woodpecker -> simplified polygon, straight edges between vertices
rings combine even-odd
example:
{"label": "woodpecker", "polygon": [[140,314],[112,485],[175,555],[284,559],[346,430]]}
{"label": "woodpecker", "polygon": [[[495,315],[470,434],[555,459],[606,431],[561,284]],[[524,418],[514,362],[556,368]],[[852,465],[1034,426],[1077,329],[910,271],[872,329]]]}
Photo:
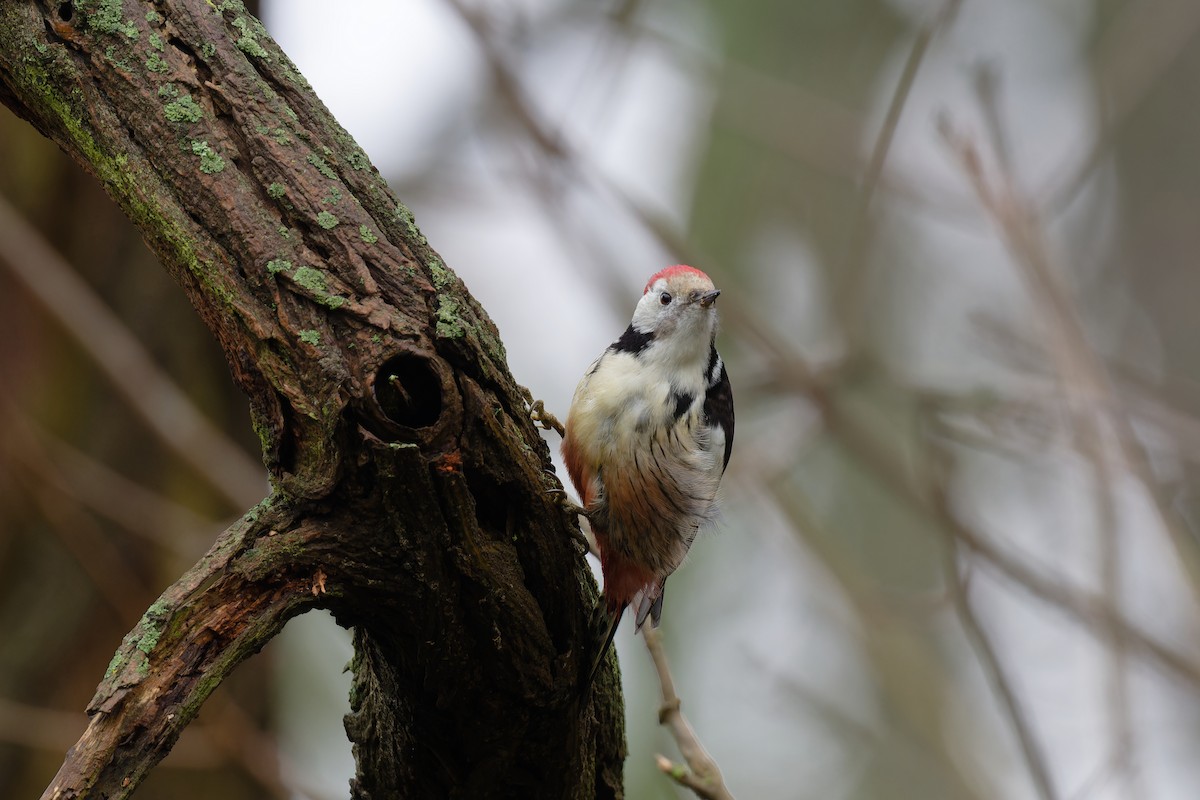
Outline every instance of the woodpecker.
{"label": "woodpecker", "polygon": [[610,646],[625,609],[631,606],[639,631],[648,616],[656,628],[660,620],[665,580],[681,565],[700,528],[713,520],[715,495],[731,454],[734,434],[734,411],[730,382],[715,343],[719,320],[715,304],[720,292],[704,272],[684,264],[663,269],[649,278],[626,331],[596,359],[578,384],[570,407],[562,445],[563,458],[595,537],[604,580],[602,617],[608,617],[588,678],[589,685]]}

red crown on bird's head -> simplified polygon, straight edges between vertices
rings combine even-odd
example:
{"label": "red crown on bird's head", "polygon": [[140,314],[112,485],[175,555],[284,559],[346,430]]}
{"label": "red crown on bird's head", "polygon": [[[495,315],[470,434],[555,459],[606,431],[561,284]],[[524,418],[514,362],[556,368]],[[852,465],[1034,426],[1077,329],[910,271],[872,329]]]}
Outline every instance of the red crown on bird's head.
{"label": "red crown on bird's head", "polygon": [[711,279],[702,271],[688,265],[678,264],[664,268],[650,277],[642,293],[646,294],[659,279],[668,279],[676,275],[690,273],[698,276],[708,282],[712,283]]}

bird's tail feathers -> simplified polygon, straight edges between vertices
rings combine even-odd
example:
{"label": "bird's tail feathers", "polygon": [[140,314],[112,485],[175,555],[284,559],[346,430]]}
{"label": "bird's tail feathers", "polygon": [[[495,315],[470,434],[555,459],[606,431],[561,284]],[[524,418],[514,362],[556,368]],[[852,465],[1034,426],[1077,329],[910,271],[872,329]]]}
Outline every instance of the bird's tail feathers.
{"label": "bird's tail feathers", "polygon": [[614,610],[609,608],[603,597],[594,611],[593,626],[597,633],[595,641],[599,643],[592,661],[584,688],[591,686],[611,647],[627,604],[623,604]]}
{"label": "bird's tail feathers", "polygon": [[650,619],[652,626],[657,628],[661,619],[665,583],[665,579],[656,583],[652,582],[647,584],[635,594],[630,602],[612,606],[602,597],[594,612],[593,626],[597,633],[596,641],[601,642],[591,665],[586,686],[591,685],[611,646],[620,622],[627,606],[632,606],[635,618],[636,628],[639,632],[646,620]]}
{"label": "bird's tail feathers", "polygon": [[653,627],[657,628],[661,619],[665,582],[665,578],[661,582],[649,584],[641,589],[635,595],[631,604],[635,610],[635,618],[637,630],[639,631],[649,616]]}

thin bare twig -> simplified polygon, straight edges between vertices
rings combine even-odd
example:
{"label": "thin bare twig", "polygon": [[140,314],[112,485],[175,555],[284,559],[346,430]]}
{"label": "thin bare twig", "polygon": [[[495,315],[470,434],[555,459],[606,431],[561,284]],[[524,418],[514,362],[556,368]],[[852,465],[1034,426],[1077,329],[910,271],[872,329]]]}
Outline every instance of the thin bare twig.
{"label": "thin bare twig", "polygon": [[989,684],[1011,726],[1024,758],[1038,796],[1044,800],[1052,800],[1058,796],[1053,784],[1045,755],[1037,740],[1031,725],[1004,670],[994,646],[974,609],[958,563],[957,549],[953,544],[946,549],[947,576],[950,581],[956,614]]}
{"label": "thin bare twig", "polygon": [[845,330],[849,333],[854,327],[849,319],[852,307],[860,293],[864,258],[869,240],[868,223],[872,204],[904,109],[906,105],[920,67],[936,34],[951,24],[961,5],[961,0],[947,0],[934,17],[918,31],[894,91],[863,176],[855,215],[850,227],[844,273],[844,287],[838,301]]}
{"label": "thin bare twig", "polygon": [[1070,205],[1105,158],[1123,125],[1168,70],[1186,50],[1200,29],[1200,4],[1175,0],[1142,0],[1122,4],[1115,12],[1109,25],[1100,34],[1092,61],[1095,65],[1095,82],[1103,99],[1103,127],[1082,158],[1072,164],[1061,174],[1053,175],[1036,194],[1036,207],[1045,215],[1052,217]]}
{"label": "thin bare twig", "polygon": [[[964,572],[964,563],[960,556],[961,548],[959,538],[947,537],[943,560],[943,572],[955,613],[969,645],[974,653],[985,678],[1007,721],[1022,753],[1037,795],[1044,800],[1053,800],[1057,797],[1045,753],[1037,740],[1031,724],[1004,669],[998,654],[972,603],[968,573]],[[925,470],[926,491],[938,508],[948,509],[947,482],[949,452],[936,446],[936,441],[926,430],[924,435],[918,432],[918,441],[925,449]]]}
{"label": "thin bare twig", "polygon": [[1200,558],[1197,547],[1174,516],[1149,468],[1149,456],[1138,438],[1119,395],[1114,391],[1103,362],[1088,343],[1075,308],[1057,278],[1031,206],[1016,194],[1015,187],[1002,176],[998,187],[985,176],[981,156],[970,138],[957,134],[944,118],[940,127],[943,137],[975,191],[980,203],[1001,232],[1047,328],[1050,355],[1055,361],[1077,425],[1084,415],[1093,415],[1103,437],[1113,439],[1113,463],[1136,478],[1145,488],[1195,598],[1200,596]]}
{"label": "thin bare twig", "polygon": [[259,501],[267,490],[266,470],[199,412],[188,396],[158,367],[142,345],[49,244],[7,201],[0,197],[0,261],[48,314],[60,325],[89,356],[136,413],[177,457],[197,470],[211,486],[220,491],[234,508],[250,507]]}
{"label": "thin bare twig", "polygon": [[[1121,598],[1119,539],[1115,527],[1115,513],[1110,496],[1117,470],[1130,474],[1145,488],[1194,598],[1200,597],[1200,564],[1195,543],[1186,530],[1186,521],[1178,519],[1149,468],[1149,452],[1134,431],[1132,420],[1101,359],[1088,342],[1072,300],[1058,279],[1033,204],[1021,195],[1003,161],[998,179],[989,182],[974,143],[942,124],[942,133],[987,214],[1000,230],[1048,332],[1049,348],[1084,455],[1092,462],[1097,485],[1101,529],[1102,575],[1106,597]],[[1134,736],[1129,694],[1127,660],[1130,649],[1137,643],[1116,611],[1100,617],[1100,633],[1107,639],[1113,657],[1107,681],[1114,708],[1112,752],[1115,768],[1121,770],[1129,795],[1139,795],[1131,765]],[[995,127],[999,125],[998,114],[985,115]],[[994,130],[989,131],[994,143],[1000,135]],[[983,97],[985,104],[994,98]]]}
{"label": "thin bare twig", "polygon": [[911,472],[899,456],[886,450],[853,415],[851,411],[838,402],[819,383],[808,386],[807,396],[819,410],[827,428],[846,448],[889,488],[919,511],[930,514],[941,530],[965,546],[1008,580],[1102,638],[1110,626],[1130,649],[1188,684],[1200,687],[1200,666],[1186,654],[1160,641],[1128,620],[1101,595],[1068,585],[1061,578],[1032,566],[976,532],[959,519],[944,496],[930,496],[927,487],[917,485],[906,477]]}
{"label": "thin bare twig", "polygon": [[703,800],[733,800],[733,796],[725,786],[718,765],[702,745],[693,729],[681,710],[681,701],[676,692],[659,631],[648,624],[642,630],[647,649],[651,656],[660,682],[663,701],[659,715],[660,723],[668,728],[686,762],[686,766],[675,763],[661,754],[656,756],[657,767],[680,785],[690,789]]}
{"label": "thin bare twig", "polygon": [[[1118,607],[1122,599],[1121,548],[1114,497],[1120,454],[1115,452],[1111,424],[1103,396],[1114,391],[1102,363],[1086,344],[1081,332],[1074,334],[1063,331],[1054,338],[1060,344],[1050,350],[1060,376],[1075,376],[1075,380],[1062,379],[1058,382],[1072,412],[1070,420],[1078,435],[1080,451],[1091,463],[1095,484],[1099,545],[1101,554],[1100,575],[1103,593]],[[1127,764],[1135,760],[1133,726],[1128,687],[1128,652],[1120,635],[1110,627],[1106,632],[1110,657],[1106,678],[1113,709],[1111,752]],[[1003,194],[1010,199],[1022,197],[1010,157],[1006,127],[1001,114],[999,98],[1002,87],[998,71],[983,65],[978,71],[976,87],[992,151],[997,162]],[[1049,273],[1050,258],[1040,236],[1029,236],[1030,247],[1042,246],[1041,254],[1027,253],[1023,263],[1030,273],[1043,269],[1048,274],[1032,274],[1026,278],[1032,292],[1035,286],[1059,288],[1062,300],[1034,298],[1035,306],[1040,309],[1049,329],[1081,329],[1070,301]],[[1031,228],[1038,223],[1032,210],[1025,216]],[[1131,797],[1142,793],[1130,784],[1124,788]],[[1128,782],[1133,780],[1132,770],[1122,770]]]}
{"label": "thin bare twig", "polygon": [[10,421],[10,434],[19,437],[21,444],[19,456],[38,480],[102,517],[118,524],[125,530],[164,549],[179,558],[193,561],[201,555],[219,531],[220,523],[206,519],[200,514],[142,486],[41,428],[38,424],[0,396],[0,405]]}
{"label": "thin bare twig", "polygon": [[878,590],[834,543],[835,537],[824,531],[803,497],[780,475],[762,481],[761,485],[777,508],[790,519],[807,552],[816,559],[840,588],[844,598],[871,634],[863,636],[862,642],[869,659],[880,665],[880,674],[903,674],[903,680],[884,681],[881,691],[907,739],[920,743],[941,769],[954,797],[981,798],[990,794],[975,787],[974,776],[965,775],[951,752],[944,747],[944,727],[928,715],[930,706],[945,694],[946,686],[941,664],[906,619],[902,619],[895,602],[882,596]]}
{"label": "thin bare twig", "polygon": [[144,608],[142,597],[150,591],[141,576],[132,568],[123,552],[110,539],[92,517],[83,511],[78,504],[62,487],[61,481],[46,479],[54,473],[54,468],[34,437],[20,422],[20,417],[11,406],[6,392],[0,389],[0,415],[17,423],[10,426],[5,445],[13,464],[23,468],[14,471],[14,475],[22,484],[41,512],[48,526],[95,588],[98,594],[113,611],[116,619],[121,625],[139,617]]}
{"label": "thin bare twig", "polygon": [[958,543],[952,537],[945,548],[944,571],[957,617],[969,644],[974,652],[985,677],[1009,724],[1022,753],[1037,795],[1044,800],[1054,800],[1057,796],[1045,755],[1035,736],[1032,726],[1004,670],[992,641],[979,619],[972,602],[968,584],[964,577],[960,563]]}
{"label": "thin bare twig", "polygon": [[859,720],[839,706],[834,695],[805,683],[794,675],[781,674],[762,657],[753,655],[748,659],[750,668],[775,679],[778,686],[794,699],[797,705],[806,709],[811,716],[824,722],[836,737],[847,742],[850,747],[857,748],[869,747],[876,748],[882,746],[882,737],[870,725]]}

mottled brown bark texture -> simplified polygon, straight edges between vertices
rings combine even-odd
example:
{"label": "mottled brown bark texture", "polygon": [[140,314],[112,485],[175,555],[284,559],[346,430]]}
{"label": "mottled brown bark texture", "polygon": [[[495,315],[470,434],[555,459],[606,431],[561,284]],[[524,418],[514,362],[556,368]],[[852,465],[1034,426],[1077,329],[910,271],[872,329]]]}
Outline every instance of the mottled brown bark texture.
{"label": "mottled brown bark texture", "polygon": [[320,606],[355,631],[354,692],[346,726],[358,760],[353,797],[620,797],[624,739],[620,692],[610,672],[590,694],[578,689],[590,655],[589,611],[597,598],[571,518],[560,507],[547,449],[528,416],[528,398],[509,373],[495,325],[433,250],[354,141],[338,126],[294,67],[240,2],[101,0],[58,2],[10,1],[0,4],[0,99],[92,172],[135,223],[222,345],[237,383],[248,394],[272,488],[270,495],[221,536],[207,555],[154,603],[120,646],[90,705],[90,723],[44,797],[126,797],[167,752],[216,685],[295,615]]}

